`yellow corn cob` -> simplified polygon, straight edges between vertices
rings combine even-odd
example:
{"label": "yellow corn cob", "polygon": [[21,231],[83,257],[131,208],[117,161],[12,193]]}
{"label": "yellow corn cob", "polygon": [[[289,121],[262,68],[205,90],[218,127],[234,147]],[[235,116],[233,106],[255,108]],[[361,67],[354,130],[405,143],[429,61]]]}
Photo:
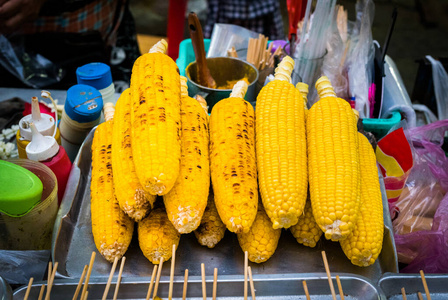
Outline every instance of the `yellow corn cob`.
{"label": "yellow corn cob", "polygon": [[376,163],[376,157],[372,147],[366,137],[358,132],[359,146],[359,151],[361,171],[361,203],[360,214],[356,223],[355,228],[348,238],[340,242],[342,248],[345,254],[351,261],[354,265],[361,266],[368,266],[374,263],[380,253],[382,248],[384,225],[382,200],[378,176],[378,171]]}
{"label": "yellow corn cob", "polygon": [[167,49],[163,45],[157,44],[150,52],[139,57],[134,64],[131,79],[131,102],[132,148],[136,173],[144,189],[154,195],[163,195],[169,192],[178,177],[180,164],[180,86],[179,71],[174,61],[168,56],[163,53],[155,52]]}
{"label": "yellow corn cob", "polygon": [[296,239],[298,243],[302,244],[309,247],[315,247],[323,233],[319,226],[317,224],[312,213],[311,203],[308,198],[304,209],[304,213],[299,219],[297,224],[290,227],[290,231]]}
{"label": "yellow corn cob", "polygon": [[115,194],[122,210],[135,221],[139,221],[147,215],[155,200],[156,196],[148,193],[144,190],[139,181],[136,174],[132,155],[131,132],[131,122],[130,118],[131,108],[129,89],[126,89],[121,95],[117,102],[113,128],[112,146],[114,150],[112,153],[113,178],[114,182]]}
{"label": "yellow corn cob", "polygon": [[172,255],[172,250],[173,244],[178,247],[180,235],[168,219],[166,212],[163,208],[157,208],[150,212],[150,215],[138,223],[138,237],[140,248],[146,258],[154,264],[159,264],[161,257],[166,261],[170,259]]}
{"label": "yellow corn cob", "polygon": [[207,206],[203,215],[200,226],[194,231],[194,233],[198,241],[202,246],[206,246],[209,248],[214,248],[221,240],[225,236],[226,227],[220,218],[217,210],[215,204],[214,196],[212,190],[211,190],[209,194]]}
{"label": "yellow corn cob", "polygon": [[207,116],[198,101],[188,96],[186,78],[182,76],[181,123],[182,135],[181,160],[180,173],[174,186],[168,194],[164,195],[164,201],[168,217],[178,232],[184,234],[189,233],[197,228],[200,224],[203,213],[207,204],[210,182],[209,157],[209,136]]}
{"label": "yellow corn cob", "polygon": [[254,116],[254,110],[250,103],[243,99],[248,85],[243,81],[239,81],[235,86],[229,98],[219,101],[213,108],[210,118],[210,154],[212,181],[216,206],[221,219],[229,230],[236,233],[247,232],[255,219],[257,213],[258,199],[257,176],[255,151]]}
{"label": "yellow corn cob", "polygon": [[267,261],[274,253],[277,247],[281,233],[281,229],[273,229],[272,223],[264,210],[263,206],[260,204],[255,221],[254,222],[248,233],[241,233],[236,235],[243,252],[248,251],[248,259],[252,262],[259,263]]}
{"label": "yellow corn cob", "polygon": [[285,57],[280,64],[276,71],[275,80],[267,84],[260,92],[257,98],[256,113],[256,146],[259,186],[263,204],[267,214],[273,223],[273,228],[288,228],[298,222],[298,218],[303,212],[307,196],[307,189],[308,185],[305,126],[304,101],[299,91],[290,82],[290,75],[294,66],[294,61],[289,57]]}
{"label": "yellow corn cob", "polygon": [[92,165],[91,188],[91,213],[92,231],[96,247],[102,256],[110,262],[114,261],[115,257],[121,258],[126,251],[131,241],[134,227],[134,222],[121,210],[114,193],[113,176],[111,151],[112,153],[112,141],[113,121],[107,112],[109,107],[105,106],[106,122],[99,125],[96,130],[92,144]]}
{"label": "yellow corn cob", "polygon": [[[322,98],[312,106],[307,115],[307,136],[310,195],[313,212],[316,222],[324,232],[326,238],[335,241],[345,239],[353,230],[358,216],[360,204],[360,171],[358,149],[358,140],[356,118],[348,102],[333,95]],[[321,79],[315,84],[320,97],[323,93],[332,94],[327,92],[331,85],[329,81]]]}

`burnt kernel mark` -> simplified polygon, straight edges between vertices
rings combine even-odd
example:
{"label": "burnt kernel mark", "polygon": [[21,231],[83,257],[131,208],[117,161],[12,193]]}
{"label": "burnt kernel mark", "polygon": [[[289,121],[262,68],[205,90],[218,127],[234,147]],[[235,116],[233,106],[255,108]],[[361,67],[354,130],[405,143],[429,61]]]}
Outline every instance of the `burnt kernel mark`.
{"label": "burnt kernel mark", "polygon": [[143,99],[141,100],[140,101],[140,105],[141,105],[147,102],[145,101],[147,100]]}
{"label": "burnt kernel mark", "polygon": [[239,183],[235,183],[234,182],[233,187],[239,187],[241,185]]}
{"label": "burnt kernel mark", "polygon": [[197,165],[197,168],[201,169],[203,168],[199,165]]}
{"label": "burnt kernel mark", "polygon": [[235,177],[239,176],[235,173],[234,173],[230,176]]}
{"label": "burnt kernel mark", "polygon": [[107,149],[111,149],[112,145],[113,144],[108,144]]}

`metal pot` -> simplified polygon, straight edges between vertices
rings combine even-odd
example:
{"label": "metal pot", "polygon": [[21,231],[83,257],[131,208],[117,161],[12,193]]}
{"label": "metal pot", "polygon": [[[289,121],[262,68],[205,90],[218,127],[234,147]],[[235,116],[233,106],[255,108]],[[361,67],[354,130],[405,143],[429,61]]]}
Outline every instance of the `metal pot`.
{"label": "metal pot", "polygon": [[12,300],[13,298],[13,296],[11,288],[7,282],[0,276],[0,300]]}
{"label": "metal pot", "polygon": [[[249,84],[245,99],[255,107],[256,98],[255,91],[255,85],[258,79],[258,70],[253,66],[245,61],[236,58],[226,57],[214,57],[212,58],[207,58],[207,64],[211,74],[218,86],[225,85],[229,81],[241,79],[246,76],[250,84]],[[188,88],[189,96],[193,97],[198,94],[205,98],[209,107],[209,113],[218,101],[229,97],[232,89],[214,89],[205,87],[196,83],[197,75],[197,71],[196,60],[187,66],[186,71],[186,76],[188,80]]]}

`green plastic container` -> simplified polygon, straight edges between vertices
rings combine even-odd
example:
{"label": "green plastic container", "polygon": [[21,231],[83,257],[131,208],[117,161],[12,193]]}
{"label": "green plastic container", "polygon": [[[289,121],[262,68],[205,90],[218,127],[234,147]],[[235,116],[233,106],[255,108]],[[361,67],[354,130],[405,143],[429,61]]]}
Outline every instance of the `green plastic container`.
{"label": "green plastic container", "polygon": [[365,131],[371,132],[375,135],[377,139],[379,139],[385,136],[392,127],[400,123],[401,119],[401,115],[400,112],[396,111],[397,112],[393,112],[391,117],[387,119],[379,119],[369,118],[363,119],[363,126]]}
{"label": "green plastic container", "polygon": [[[188,65],[196,60],[195,57],[193,46],[191,40],[192,39],[185,39],[180,43],[179,48],[179,55],[177,60],[176,61],[177,66],[179,67],[180,75],[182,76],[186,76],[185,70]],[[204,45],[206,54],[207,53],[210,46],[210,39],[204,39]]]}

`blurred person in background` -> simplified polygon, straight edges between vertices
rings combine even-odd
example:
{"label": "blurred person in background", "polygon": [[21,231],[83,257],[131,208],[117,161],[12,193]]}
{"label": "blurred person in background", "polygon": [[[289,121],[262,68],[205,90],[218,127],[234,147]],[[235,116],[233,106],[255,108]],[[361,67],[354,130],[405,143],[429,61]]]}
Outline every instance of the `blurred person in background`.
{"label": "blurred person in background", "polygon": [[[96,61],[111,65],[113,80],[129,82],[133,62],[140,54],[137,42],[134,21],[128,7],[128,0],[0,0],[0,34],[4,35],[12,43],[16,54],[22,62],[25,70],[28,55],[40,54],[65,71],[61,81],[50,87],[65,89],[76,83],[76,68],[84,64]],[[4,87],[27,87],[21,81],[13,76],[8,76],[8,71],[0,65],[0,85]],[[0,45],[0,51],[5,52],[5,45]],[[0,60],[6,59],[3,54]]]}
{"label": "blurred person in background", "polygon": [[210,37],[215,23],[225,23],[238,25],[248,29],[266,35],[270,40],[285,39],[286,37],[284,31],[283,23],[279,0],[208,0],[208,11],[206,23],[204,29],[204,36],[209,39]]}

